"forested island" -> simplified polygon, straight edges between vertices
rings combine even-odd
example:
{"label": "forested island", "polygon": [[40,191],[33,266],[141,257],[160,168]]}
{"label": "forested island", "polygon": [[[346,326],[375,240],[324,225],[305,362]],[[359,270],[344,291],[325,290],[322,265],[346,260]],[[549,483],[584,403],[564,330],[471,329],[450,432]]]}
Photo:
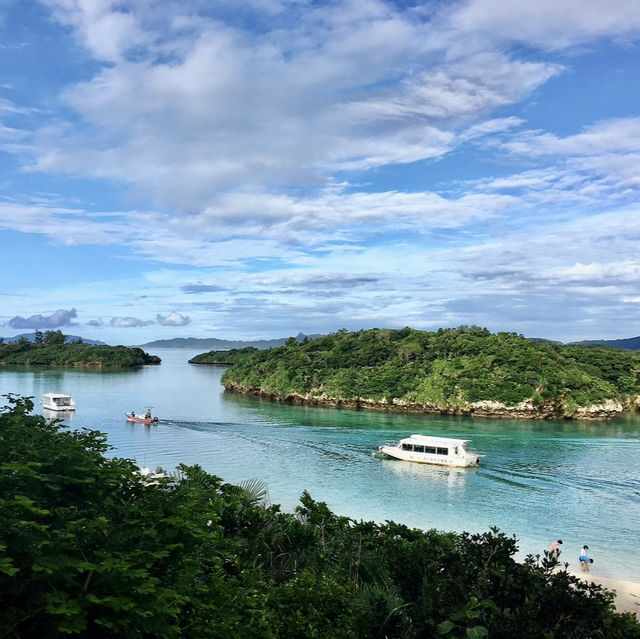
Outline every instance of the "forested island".
{"label": "forested island", "polygon": [[304,491],[295,513],[285,513],[265,500],[265,487],[255,480],[236,487],[196,466],[180,466],[172,477],[149,482],[140,473],[132,460],[112,457],[104,434],[92,430],[73,431],[34,413],[31,400],[7,394],[8,405],[0,409],[0,624],[3,638],[74,637],[292,639],[311,637],[322,639],[417,639],[423,637],[513,639],[605,637],[609,639],[640,639],[640,625],[633,613],[616,614],[613,594],[566,572],[548,553],[516,562],[517,540],[495,529],[479,534],[422,531],[389,521],[382,523],[359,521],[335,514]]}
{"label": "forested island", "polygon": [[84,344],[81,340],[66,344],[66,337],[60,330],[43,332],[36,331],[34,342],[23,337],[15,342],[5,343],[0,338],[0,365],[16,364],[21,365],[39,365],[73,367],[102,367],[106,368],[135,367],[150,364],[161,364],[161,359],[136,347],[97,345]]}
{"label": "forested island", "polygon": [[240,362],[244,362],[252,354],[259,352],[258,347],[245,347],[240,349],[218,350],[214,350],[204,353],[199,354],[190,359],[188,363],[197,364],[220,365],[229,366]]}
{"label": "forested island", "polygon": [[265,396],[275,400],[339,407],[493,417],[551,419],[607,419],[626,411],[637,411],[640,404],[640,353],[595,346],[567,345],[539,340],[529,340],[520,335],[504,332],[493,334],[484,328],[464,326],[428,332],[406,328],[398,330],[374,329],[355,332],[342,331],[301,343],[292,338],[282,347],[265,351],[215,352],[203,355],[200,360],[233,364],[222,377],[225,388],[232,391]]}

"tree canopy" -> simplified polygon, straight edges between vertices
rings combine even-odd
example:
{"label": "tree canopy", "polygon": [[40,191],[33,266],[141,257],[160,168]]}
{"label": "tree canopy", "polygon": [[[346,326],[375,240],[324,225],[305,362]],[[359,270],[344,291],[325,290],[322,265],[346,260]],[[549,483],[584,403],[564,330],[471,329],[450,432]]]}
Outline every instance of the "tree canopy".
{"label": "tree canopy", "polygon": [[36,331],[34,343],[23,337],[16,342],[6,343],[0,343],[0,364],[44,365],[55,366],[89,366],[112,367],[134,367],[149,364],[159,364],[161,361],[159,357],[147,353],[139,348],[135,347],[100,345],[91,345],[78,341],[71,343],[65,343],[66,337],[60,330],[42,332]]}
{"label": "tree canopy", "polygon": [[249,346],[237,349],[221,350],[214,350],[204,353],[200,353],[189,360],[189,363],[198,364],[223,365],[231,365],[246,360],[248,356],[259,351],[256,347]]}
{"label": "tree canopy", "polygon": [[0,416],[0,636],[7,638],[79,636],[85,637],[302,638],[416,639],[420,637],[525,639],[594,637],[640,639],[640,625],[633,614],[615,614],[612,594],[556,568],[550,556],[514,562],[518,542],[495,529],[479,534],[422,531],[391,522],[380,524],[337,516],[304,491],[295,513],[283,513],[278,506],[265,504],[260,481],[236,487],[196,466],[180,466],[174,477],[150,484],[139,474],[133,461],[105,455],[110,448],[104,435],[92,430],[71,431],[32,413],[32,400],[10,395]]}
{"label": "tree canopy", "polygon": [[473,414],[480,402],[494,402],[507,407],[522,407],[523,416],[563,417],[590,416],[585,411],[591,407],[613,402],[623,408],[636,409],[640,385],[640,353],[595,346],[581,346],[529,340],[514,333],[491,333],[484,328],[464,326],[455,329],[440,329],[436,333],[408,329],[392,330],[342,331],[302,343],[291,342],[280,348],[243,354],[230,352],[228,359],[235,364],[224,373],[223,382],[228,389],[265,395],[278,399],[382,408],[412,409],[446,413]]}

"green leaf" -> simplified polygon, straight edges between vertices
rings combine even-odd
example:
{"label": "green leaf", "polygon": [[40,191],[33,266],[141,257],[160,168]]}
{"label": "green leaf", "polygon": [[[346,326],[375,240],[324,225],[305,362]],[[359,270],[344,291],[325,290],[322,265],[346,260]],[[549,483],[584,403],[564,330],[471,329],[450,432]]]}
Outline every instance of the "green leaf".
{"label": "green leaf", "polygon": [[436,631],[440,635],[445,635],[449,633],[453,629],[457,626],[452,620],[446,620],[437,625]]}
{"label": "green leaf", "polygon": [[466,634],[469,639],[482,639],[488,636],[488,631],[485,627],[481,626],[475,626],[466,630]]}

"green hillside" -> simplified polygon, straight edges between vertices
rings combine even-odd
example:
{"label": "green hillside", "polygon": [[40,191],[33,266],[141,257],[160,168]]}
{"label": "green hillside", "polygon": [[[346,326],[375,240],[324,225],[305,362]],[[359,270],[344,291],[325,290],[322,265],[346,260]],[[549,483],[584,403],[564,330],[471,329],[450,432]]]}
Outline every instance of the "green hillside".
{"label": "green hillside", "polygon": [[601,347],[590,347],[529,340],[514,333],[491,334],[486,328],[464,327],[427,332],[410,329],[349,332],[343,331],[300,344],[290,339],[284,347],[248,354],[224,373],[223,382],[228,390],[264,395],[276,399],[338,406],[507,417],[560,418],[569,417],[603,419],[628,409],[636,409],[640,387],[640,354]]}
{"label": "green hillside", "polygon": [[36,333],[36,343],[23,338],[17,341],[5,344],[0,341],[0,364],[5,365],[9,364],[63,366],[133,367],[149,364],[160,364],[160,358],[149,354],[139,348],[122,346],[94,345],[86,344],[81,341],[66,343],[66,336],[60,331],[48,331],[44,333]]}
{"label": "green hillside", "polygon": [[246,347],[244,348],[225,350],[215,350],[199,354],[189,360],[189,363],[198,364],[223,365],[232,365],[246,360],[251,355],[259,351],[257,347]]}

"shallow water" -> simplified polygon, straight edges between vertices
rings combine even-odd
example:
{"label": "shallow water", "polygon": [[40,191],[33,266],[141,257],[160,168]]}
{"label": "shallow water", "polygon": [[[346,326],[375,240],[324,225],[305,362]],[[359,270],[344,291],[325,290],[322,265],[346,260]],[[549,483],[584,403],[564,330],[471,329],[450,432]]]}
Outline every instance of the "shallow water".
{"label": "shallow water", "polygon": [[[586,542],[595,557],[592,573],[640,582],[640,569],[634,557],[640,535],[640,419],[635,415],[607,423],[498,420],[391,414],[292,406],[226,393],[219,382],[224,369],[186,364],[195,351],[155,350],[164,364],[133,371],[66,370],[0,367],[0,394],[11,392],[34,397],[37,403],[45,391],[71,392],[79,408],[64,421],[74,428],[87,427],[105,432],[115,455],[136,459],[140,465],[173,469],[179,463],[196,464],[232,483],[256,477],[267,482],[270,500],[292,511],[304,489],[337,512],[357,519],[394,520],[414,527],[480,532],[495,526],[519,539],[520,555],[541,553],[553,539],[563,538],[563,559],[577,570],[579,549]],[[370,455],[381,443],[416,433],[472,439],[471,448],[486,454],[482,466],[476,469],[450,469],[374,458]],[[161,422],[151,427],[127,423],[123,417],[129,409],[141,412],[151,405]]]}

